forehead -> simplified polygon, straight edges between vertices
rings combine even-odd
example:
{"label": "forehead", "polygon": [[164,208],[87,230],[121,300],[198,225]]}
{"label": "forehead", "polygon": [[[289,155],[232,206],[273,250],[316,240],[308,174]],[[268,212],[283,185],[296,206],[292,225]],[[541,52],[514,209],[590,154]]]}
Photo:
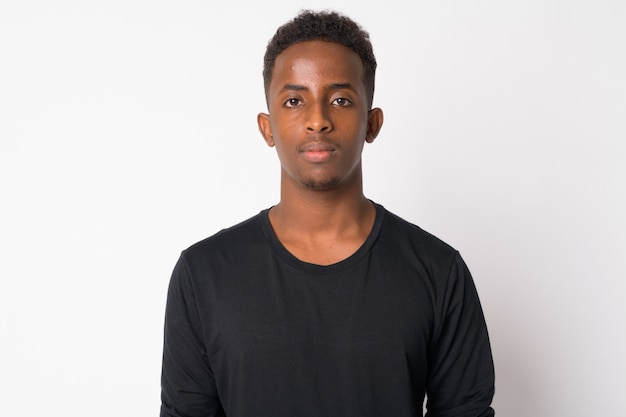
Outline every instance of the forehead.
{"label": "forehead", "polygon": [[316,40],[301,42],[290,46],[277,56],[274,67],[271,84],[289,82],[293,79],[315,80],[327,79],[328,82],[350,82],[355,83],[363,80],[363,64],[358,54],[343,45],[332,42]]}

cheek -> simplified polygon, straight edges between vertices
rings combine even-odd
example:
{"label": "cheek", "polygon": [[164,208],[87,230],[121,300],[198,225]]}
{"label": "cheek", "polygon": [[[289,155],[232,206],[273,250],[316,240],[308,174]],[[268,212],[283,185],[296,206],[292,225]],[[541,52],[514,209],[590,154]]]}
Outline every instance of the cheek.
{"label": "cheek", "polygon": [[271,129],[275,140],[279,140],[283,141],[288,140],[296,133],[301,129],[302,123],[296,115],[286,114],[288,115],[283,115],[279,118],[271,118],[270,123]]}
{"label": "cheek", "polygon": [[290,154],[289,148],[284,146],[284,144],[280,141],[276,141],[275,143],[275,147],[276,153],[281,165],[284,166],[289,165],[293,158]]}

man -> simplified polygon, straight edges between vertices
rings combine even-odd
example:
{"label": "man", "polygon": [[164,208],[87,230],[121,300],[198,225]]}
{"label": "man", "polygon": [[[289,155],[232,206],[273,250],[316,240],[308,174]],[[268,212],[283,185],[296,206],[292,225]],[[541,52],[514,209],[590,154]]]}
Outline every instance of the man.
{"label": "man", "polygon": [[301,417],[312,416],[396,417],[422,415],[422,403],[427,395],[428,416],[493,416],[491,405],[494,388],[493,365],[486,326],[472,279],[458,252],[426,232],[396,216],[363,196],[361,160],[363,145],[376,139],[383,121],[382,110],[372,107],[376,63],[367,33],[348,18],[333,12],[303,12],[279,29],[266,48],[264,74],[268,114],[258,114],[259,130],[269,146],[275,147],[281,164],[281,202],[248,220],[183,250],[172,276],[167,301],[163,363],[161,416]]}

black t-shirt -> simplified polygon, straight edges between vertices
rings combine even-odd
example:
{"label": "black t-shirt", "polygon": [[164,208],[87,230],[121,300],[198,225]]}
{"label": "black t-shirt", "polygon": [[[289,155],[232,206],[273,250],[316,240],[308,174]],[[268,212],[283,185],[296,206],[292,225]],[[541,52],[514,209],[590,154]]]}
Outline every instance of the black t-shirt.
{"label": "black t-shirt", "polygon": [[173,273],[168,294],[164,344],[161,416],[298,417],[375,417],[421,416],[423,399],[427,393],[429,417],[492,416],[491,402],[494,391],[493,365],[485,321],[471,275],[457,251],[435,237],[376,205],[376,219],[369,237],[353,255],[333,265],[323,266],[302,262],[285,249],[274,234],[266,210],[252,218],[200,242],[183,251]]}

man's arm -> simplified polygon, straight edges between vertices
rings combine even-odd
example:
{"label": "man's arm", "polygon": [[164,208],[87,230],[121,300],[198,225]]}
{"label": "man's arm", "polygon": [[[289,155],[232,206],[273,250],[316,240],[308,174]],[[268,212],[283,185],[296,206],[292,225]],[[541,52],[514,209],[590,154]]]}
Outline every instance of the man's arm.
{"label": "man's arm", "polygon": [[437,296],[437,313],[438,321],[434,341],[430,351],[430,369],[427,384],[427,417],[489,417],[495,415],[491,405],[494,392],[494,369],[487,329],[476,289],[469,270],[458,253],[445,284]]}
{"label": "man's arm", "polygon": [[183,252],[173,272],[168,292],[165,322],[161,388],[162,405],[161,406],[160,417],[216,417],[225,415],[218,397],[214,377],[209,364],[203,340],[201,320],[197,310],[195,296],[191,274]]}

